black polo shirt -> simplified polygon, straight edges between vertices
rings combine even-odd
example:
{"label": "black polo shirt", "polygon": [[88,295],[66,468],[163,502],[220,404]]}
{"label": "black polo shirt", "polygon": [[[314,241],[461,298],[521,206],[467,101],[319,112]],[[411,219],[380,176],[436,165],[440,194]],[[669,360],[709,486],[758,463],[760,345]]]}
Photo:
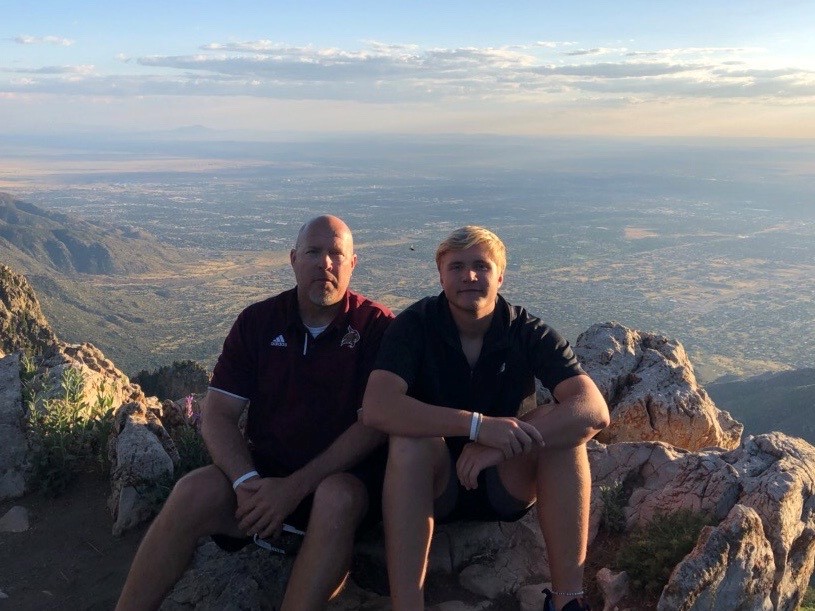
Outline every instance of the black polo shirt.
{"label": "black polo shirt", "polygon": [[323,451],[355,421],[369,375],[384,332],[394,315],[388,308],[351,291],[346,292],[341,310],[332,322],[317,338],[313,338],[303,324],[299,314],[296,289],[291,289],[271,298],[249,306],[239,315],[225,341],[210,383],[210,387],[250,401],[247,424],[247,434],[257,460],[271,462],[290,472],[299,469]]}
{"label": "black polo shirt", "polygon": [[[458,330],[452,317],[446,297],[442,292],[439,296],[423,298],[399,314],[386,332],[374,368],[390,371],[403,379],[408,385],[407,395],[430,404],[480,412],[488,416],[517,416],[524,402],[534,400],[536,377],[551,391],[562,381],[583,372],[568,342],[555,331],[521,307],[511,305],[499,294],[490,327],[485,335],[480,355],[474,367],[470,367],[461,347]],[[461,448],[468,439],[448,440],[451,447]]]}

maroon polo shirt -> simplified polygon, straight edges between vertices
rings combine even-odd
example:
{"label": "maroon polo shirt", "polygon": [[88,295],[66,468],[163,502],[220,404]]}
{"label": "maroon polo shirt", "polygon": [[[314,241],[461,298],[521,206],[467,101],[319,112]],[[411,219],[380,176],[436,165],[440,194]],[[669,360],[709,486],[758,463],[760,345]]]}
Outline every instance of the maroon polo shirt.
{"label": "maroon polo shirt", "polygon": [[299,314],[296,288],[248,307],[239,315],[225,341],[210,383],[212,388],[249,400],[247,435],[258,463],[269,461],[290,472],[299,469],[323,451],[356,420],[366,385],[383,334],[393,316],[389,309],[350,290],[346,292],[341,310],[329,326],[314,339],[303,324]]}

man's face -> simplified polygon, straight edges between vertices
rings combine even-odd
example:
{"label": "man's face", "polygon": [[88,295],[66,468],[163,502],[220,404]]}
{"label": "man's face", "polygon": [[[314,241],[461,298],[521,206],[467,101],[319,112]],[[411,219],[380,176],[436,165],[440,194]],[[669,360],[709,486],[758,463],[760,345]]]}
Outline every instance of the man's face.
{"label": "man's face", "polygon": [[290,252],[290,259],[297,283],[298,296],[302,303],[306,299],[315,306],[331,306],[342,300],[350,282],[352,272],[356,264],[356,256],[353,251],[353,241],[349,229],[337,219],[320,219],[308,226],[299,239],[297,246]]}
{"label": "man's face", "polygon": [[483,244],[478,244],[464,250],[448,252],[441,258],[439,268],[441,286],[451,307],[474,314],[485,315],[491,313],[494,309],[498,291],[503,282],[503,274],[492,259],[488,248]]}

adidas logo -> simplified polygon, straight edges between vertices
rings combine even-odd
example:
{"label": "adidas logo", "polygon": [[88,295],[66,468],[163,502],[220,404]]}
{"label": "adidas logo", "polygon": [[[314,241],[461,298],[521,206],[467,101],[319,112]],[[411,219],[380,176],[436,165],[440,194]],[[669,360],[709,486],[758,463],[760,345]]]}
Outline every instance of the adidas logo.
{"label": "adidas logo", "polygon": [[272,340],[270,345],[272,346],[279,347],[287,347],[287,343],[282,335],[278,335],[275,339]]}

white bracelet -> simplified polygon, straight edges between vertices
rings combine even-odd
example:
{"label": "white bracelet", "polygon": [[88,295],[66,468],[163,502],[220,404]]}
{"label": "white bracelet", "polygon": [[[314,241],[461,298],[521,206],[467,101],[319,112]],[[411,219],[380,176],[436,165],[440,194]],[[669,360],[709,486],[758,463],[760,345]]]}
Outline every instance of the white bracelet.
{"label": "white bracelet", "polygon": [[236,491],[239,486],[246,481],[250,479],[255,477],[259,477],[259,473],[255,470],[251,470],[236,479],[232,484],[233,490]]}
{"label": "white bracelet", "polygon": [[475,436],[474,441],[478,440],[480,434],[480,430],[483,422],[483,414],[479,413],[478,416],[478,420],[475,432]]}
{"label": "white bracelet", "polygon": [[470,427],[469,439],[472,441],[476,441],[479,426],[481,418],[481,413],[473,411],[472,413]]}

